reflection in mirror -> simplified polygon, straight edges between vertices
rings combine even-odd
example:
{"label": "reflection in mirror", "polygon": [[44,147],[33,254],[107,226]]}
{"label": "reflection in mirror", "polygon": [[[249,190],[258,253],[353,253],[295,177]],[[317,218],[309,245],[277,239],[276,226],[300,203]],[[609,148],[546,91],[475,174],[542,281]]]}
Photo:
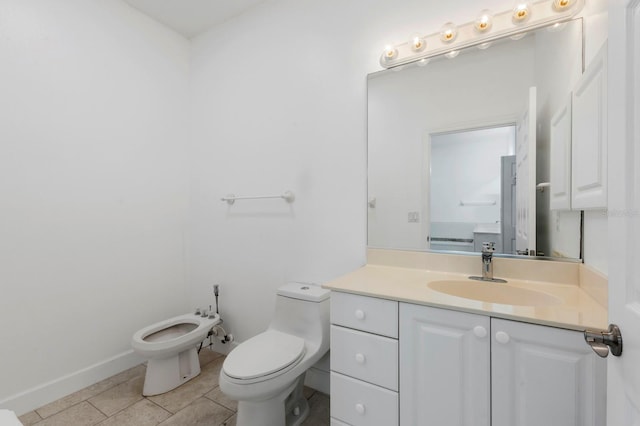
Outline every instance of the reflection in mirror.
{"label": "reflection in mirror", "polygon": [[[428,242],[430,249],[479,252],[483,242],[495,242],[496,253],[515,254],[515,182],[513,174],[515,170],[515,125],[500,127],[430,135],[430,165],[430,237]],[[509,189],[502,193],[505,186]]]}
{"label": "reflection in mirror", "polygon": [[536,189],[537,184],[549,181],[550,119],[565,101],[582,72],[582,21],[578,19],[552,31],[541,29],[519,40],[508,39],[495,42],[487,49],[470,48],[462,51],[455,59],[434,58],[425,66],[418,64],[371,74],[368,80],[368,212],[368,243],[370,247],[418,250],[478,251],[484,241],[495,241],[500,252],[508,254],[534,254],[555,257],[580,258],[581,216],[579,211],[549,210],[549,192]]}

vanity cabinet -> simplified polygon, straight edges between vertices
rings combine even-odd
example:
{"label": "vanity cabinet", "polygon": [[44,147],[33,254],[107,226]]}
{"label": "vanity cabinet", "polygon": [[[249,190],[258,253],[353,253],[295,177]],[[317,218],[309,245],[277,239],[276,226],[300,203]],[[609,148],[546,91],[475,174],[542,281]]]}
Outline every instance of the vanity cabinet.
{"label": "vanity cabinet", "polygon": [[584,340],[582,332],[567,330],[493,318],[491,322],[492,426],[548,425],[567,426],[600,426],[606,424],[606,361],[596,355]]}
{"label": "vanity cabinet", "polygon": [[581,426],[597,426],[605,424],[606,362],[595,355],[585,342],[581,332],[491,318],[485,316],[401,303],[400,308],[400,416],[402,425],[519,426],[534,425]]}
{"label": "vanity cabinet", "polygon": [[395,426],[399,425],[398,370],[398,302],[337,292],[333,292],[331,298],[331,350],[330,354],[331,374],[331,410],[332,425],[373,426]]}
{"label": "vanity cabinet", "polygon": [[595,355],[585,342],[580,332],[493,318],[488,316],[387,300],[333,291],[331,300],[331,425],[404,426],[522,426],[529,425],[574,426],[597,426],[605,424],[606,361]]}
{"label": "vanity cabinet", "polygon": [[483,316],[402,303],[400,303],[400,416],[402,425],[457,425],[490,426],[490,318]]}

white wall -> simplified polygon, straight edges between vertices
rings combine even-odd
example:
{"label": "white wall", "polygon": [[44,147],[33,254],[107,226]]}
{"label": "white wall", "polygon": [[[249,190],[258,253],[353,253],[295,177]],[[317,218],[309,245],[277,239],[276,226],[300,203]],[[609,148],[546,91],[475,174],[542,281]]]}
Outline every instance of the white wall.
{"label": "white wall", "polygon": [[[192,63],[192,197],[189,289],[192,303],[211,296],[211,284],[221,283],[222,314],[238,340],[244,340],[266,328],[273,309],[275,289],[287,280],[327,280],[353,270],[365,262],[366,232],[366,74],[380,69],[377,58],[386,43],[402,43],[412,32],[434,30],[450,19],[460,22],[472,20],[477,12],[477,2],[467,0],[449,4],[441,2],[370,0],[343,1],[286,0],[268,2],[194,39]],[[280,200],[239,202],[230,207],[218,199],[229,192],[240,195],[277,193],[288,189],[295,191],[297,199],[290,207]],[[510,8],[510,2],[491,0],[485,6],[496,9]]]}
{"label": "white wall", "polygon": [[123,369],[137,359],[129,355],[131,337],[136,329],[186,310],[184,221],[188,204],[186,170],[186,119],[189,42],[116,0],[1,0],[0,5],[0,285],[0,407],[25,411]]}
{"label": "white wall", "polygon": [[608,274],[608,260],[609,254],[607,245],[608,231],[608,212],[604,210],[596,210],[594,211],[585,211],[584,216],[584,262],[599,271],[606,275]]}

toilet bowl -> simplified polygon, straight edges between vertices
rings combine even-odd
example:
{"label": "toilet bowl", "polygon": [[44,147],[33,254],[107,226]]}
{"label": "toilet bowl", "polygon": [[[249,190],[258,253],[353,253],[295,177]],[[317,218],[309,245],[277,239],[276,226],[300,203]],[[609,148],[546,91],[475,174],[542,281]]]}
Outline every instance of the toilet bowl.
{"label": "toilet bowl", "polygon": [[141,329],[133,335],[131,344],[135,352],[148,359],[143,390],[143,395],[149,396],[168,392],[200,374],[200,365],[196,346],[206,338],[208,333],[216,324],[220,323],[219,314],[211,318],[193,314],[186,314],[165,320]]}
{"label": "toilet bowl", "polygon": [[298,426],[308,416],[309,406],[302,393],[305,373],[315,363],[329,350],[329,300],[330,292],[316,285],[300,283],[290,283],[278,288],[275,314],[267,330],[238,345],[226,358],[220,373],[219,387],[230,398],[238,401],[237,426]]}

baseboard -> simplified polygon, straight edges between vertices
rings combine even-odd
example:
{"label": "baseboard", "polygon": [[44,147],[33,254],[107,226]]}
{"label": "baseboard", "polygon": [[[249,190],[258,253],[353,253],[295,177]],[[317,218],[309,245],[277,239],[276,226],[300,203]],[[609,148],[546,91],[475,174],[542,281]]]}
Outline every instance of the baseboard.
{"label": "baseboard", "polygon": [[113,357],[75,372],[24,391],[0,401],[0,408],[5,408],[14,411],[19,416],[38,408],[114,375],[142,363],[145,360],[133,352],[133,350],[129,350]]}

